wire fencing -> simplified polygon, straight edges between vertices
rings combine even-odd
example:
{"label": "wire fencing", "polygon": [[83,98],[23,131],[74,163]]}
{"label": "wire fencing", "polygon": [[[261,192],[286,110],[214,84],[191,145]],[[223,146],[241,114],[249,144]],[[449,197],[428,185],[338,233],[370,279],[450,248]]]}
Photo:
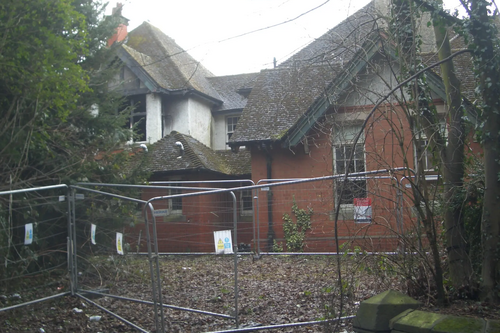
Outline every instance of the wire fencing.
{"label": "wire fencing", "polygon": [[35,303],[42,299],[56,298],[65,295],[72,288],[67,278],[68,267],[68,213],[69,209],[68,190],[67,185],[54,185],[29,189],[0,192],[0,301],[1,307],[0,312],[10,309],[19,307],[26,303]]}
{"label": "wire fencing", "polygon": [[[147,185],[83,184],[69,187],[65,185],[0,193],[2,201],[0,219],[4,231],[0,251],[6,269],[2,271],[4,293],[1,312],[28,301],[40,301],[69,294],[75,295],[139,331],[169,331],[179,311],[231,321],[239,328],[238,253],[252,252],[256,255],[275,252],[299,252],[334,253],[361,250],[371,251],[394,251],[403,248],[405,236],[411,234],[418,225],[411,208],[411,192],[401,184],[407,170],[403,168],[395,170],[378,170],[352,174],[344,184],[342,175],[305,179],[260,180],[255,186],[251,181],[164,182]],[[191,267],[179,267],[168,257],[160,257],[160,253],[218,253],[229,253],[212,268],[219,272],[216,279],[212,274],[199,275],[196,285],[186,285],[185,289],[203,287],[210,294],[230,294],[234,300],[233,305],[207,312],[204,302],[186,302],[179,295],[169,293],[169,285],[181,283],[168,278],[172,270],[189,270]],[[31,274],[51,274],[60,273],[62,282],[31,295],[28,287],[15,289],[15,280],[28,280]],[[131,320],[112,305],[117,301],[134,303],[141,315]],[[13,290],[23,298],[14,301]]]}

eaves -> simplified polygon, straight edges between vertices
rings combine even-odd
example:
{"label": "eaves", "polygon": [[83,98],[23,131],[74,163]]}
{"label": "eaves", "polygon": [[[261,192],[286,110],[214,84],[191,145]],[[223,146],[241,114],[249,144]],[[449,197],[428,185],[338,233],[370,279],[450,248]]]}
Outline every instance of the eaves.
{"label": "eaves", "polygon": [[216,177],[222,177],[234,179],[249,178],[251,174],[239,174],[235,175],[231,174],[227,174],[203,168],[197,168],[193,169],[185,169],[179,170],[161,171],[153,172],[150,178],[161,178],[169,176],[192,175],[199,174],[203,174],[212,175]]}
{"label": "eaves", "polygon": [[283,137],[285,138],[282,143],[282,147],[291,147],[297,145],[307,133],[312,128],[334,103],[338,97],[351,83],[352,79],[362,71],[366,67],[368,63],[382,47],[382,42],[379,34],[375,33],[372,38],[368,38],[368,42],[356,54],[339,76],[337,76],[327,88],[325,94],[318,98],[300,118],[296,123]]}
{"label": "eaves", "polygon": [[212,111],[212,114],[215,115],[227,115],[231,114],[242,113],[243,109],[244,108],[237,108],[233,109],[221,110]]}
{"label": "eaves", "polygon": [[206,101],[214,106],[221,106],[223,103],[223,101],[210,96],[197,90],[191,88],[179,89],[175,90],[167,89],[162,87],[144,70],[140,64],[123,49],[119,47],[118,52],[118,56],[127,66],[139,79],[146,87],[150,92],[161,93],[166,95],[177,96],[196,96],[202,100]]}
{"label": "eaves", "polygon": [[[330,106],[334,104],[338,97],[350,84],[351,80],[363,70],[374,56],[383,49],[384,53],[390,55],[394,60],[398,60],[393,48],[389,45],[382,43],[383,39],[383,35],[376,33],[373,38],[369,38],[367,43],[358,52],[349,63],[346,68],[329,86],[326,90],[325,94],[316,100],[307,111],[283,137],[282,147],[292,147],[298,144],[308,132],[328,110]],[[447,100],[445,88],[441,77],[432,71],[427,71],[427,81],[431,90],[444,101]],[[477,111],[470,101],[463,97],[464,105],[469,116],[469,120],[473,123],[477,123]]]}

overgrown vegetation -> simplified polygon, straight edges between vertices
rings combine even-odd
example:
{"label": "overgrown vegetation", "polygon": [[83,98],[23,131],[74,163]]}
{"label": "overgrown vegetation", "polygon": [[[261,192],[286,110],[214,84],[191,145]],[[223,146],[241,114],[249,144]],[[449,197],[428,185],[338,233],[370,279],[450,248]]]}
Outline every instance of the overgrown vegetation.
{"label": "overgrown vegetation", "polygon": [[[22,2],[8,1],[0,3],[0,30],[2,34],[0,41],[0,115],[2,119],[0,126],[0,191],[60,184],[73,184],[79,181],[134,183],[145,178],[142,173],[128,166],[130,153],[123,150],[125,144],[134,134],[124,127],[129,109],[122,114],[116,112],[123,103],[121,92],[108,89],[108,81],[120,72],[121,64],[115,60],[115,48],[106,48],[106,42],[121,21],[120,15],[104,16],[105,5],[96,0],[31,0]],[[67,234],[67,193],[63,190],[46,191],[0,197],[0,224],[2,236],[0,251],[0,277],[12,276],[16,272],[30,273],[47,266],[57,266],[57,261],[64,262]],[[125,205],[100,202],[93,207],[116,217],[116,211],[124,212]],[[30,247],[24,246],[24,226],[32,222],[37,231]]]}
{"label": "overgrown vegetation", "polygon": [[[305,245],[305,236],[307,231],[311,229],[311,218],[313,214],[313,210],[310,206],[307,209],[299,208],[296,202],[295,198],[293,198],[293,203],[291,209],[292,213],[295,218],[295,222],[293,219],[288,213],[285,213],[282,218],[283,222],[283,229],[286,248],[287,252],[303,252]],[[273,250],[276,252],[283,252],[284,248],[282,243],[274,240]]]}

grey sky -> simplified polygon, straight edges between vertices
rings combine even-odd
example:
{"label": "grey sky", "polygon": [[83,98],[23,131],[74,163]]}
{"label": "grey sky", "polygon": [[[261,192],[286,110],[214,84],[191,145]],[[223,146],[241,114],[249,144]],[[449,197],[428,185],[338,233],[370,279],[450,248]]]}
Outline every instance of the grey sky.
{"label": "grey sky", "polygon": [[[345,1],[335,0],[175,0],[121,0],[124,5],[123,15],[130,20],[129,31],[147,20],[173,39],[212,72],[217,75],[227,75],[254,72],[267,68],[272,68],[274,56],[281,63],[291,55],[342,21],[349,15],[366,5],[370,0]],[[293,19],[301,15],[296,20],[267,29],[238,37],[237,36]],[[109,13],[118,1],[111,1],[107,9]],[[451,3],[459,0],[449,0],[445,3]]]}

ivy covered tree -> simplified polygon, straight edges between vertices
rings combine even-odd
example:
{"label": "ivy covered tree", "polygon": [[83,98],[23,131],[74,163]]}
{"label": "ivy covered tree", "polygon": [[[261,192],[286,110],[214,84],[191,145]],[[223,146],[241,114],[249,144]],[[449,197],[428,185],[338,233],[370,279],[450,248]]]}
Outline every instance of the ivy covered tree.
{"label": "ivy covered tree", "polygon": [[[111,91],[107,83],[121,70],[113,48],[106,47],[107,40],[113,35],[121,19],[120,15],[105,16],[103,4],[92,0],[33,0],[21,1],[7,0],[0,3],[0,104],[0,191],[82,181],[114,183],[133,183],[144,179],[144,175],[134,170],[128,162],[129,152],[123,148],[133,133],[124,128],[127,116],[116,113],[124,103],[120,91]],[[61,260],[66,260],[65,255],[52,251],[43,251],[48,246],[65,245],[67,228],[66,205],[46,200],[42,196],[49,196],[46,191],[41,195],[17,197],[0,196],[0,261],[5,264],[0,271],[0,277],[9,272],[35,270],[47,261],[40,254],[53,258],[59,255]],[[132,220],[131,213],[137,207],[114,201],[100,203],[94,210],[96,215],[104,211],[112,216],[105,221],[109,224],[122,225]],[[29,248],[29,253],[23,250],[21,226],[32,221],[51,221],[37,226],[38,241]],[[35,203],[38,209],[26,209]],[[88,224],[80,223],[80,228],[88,228]],[[88,207],[80,206],[80,212]]]}
{"label": "ivy covered tree", "polygon": [[2,119],[0,126],[0,189],[26,187],[85,179],[112,181],[118,177],[125,177],[122,167],[125,158],[120,154],[108,154],[117,151],[130,135],[123,127],[125,120],[115,112],[122,101],[120,95],[108,89],[107,82],[118,70],[118,64],[114,62],[114,50],[105,47],[107,39],[112,35],[119,19],[119,14],[108,18],[103,15],[104,5],[91,0],[42,0],[16,1],[8,0],[0,3],[0,73],[0,115]]}
{"label": "ivy covered tree", "polygon": [[[444,25],[453,26],[460,33],[467,43],[468,49],[471,53],[477,84],[475,89],[478,99],[476,106],[479,112],[478,119],[477,133],[482,145],[484,156],[484,190],[483,207],[481,219],[481,247],[482,257],[480,287],[481,298],[486,301],[496,302],[500,301],[500,257],[499,252],[500,230],[500,207],[498,203],[500,196],[500,162],[498,158],[500,151],[500,103],[498,96],[500,89],[500,62],[497,55],[500,44],[497,25],[498,21],[498,9],[494,1],[480,0],[461,0],[460,2],[466,14],[464,18],[459,20],[443,11],[439,2],[421,1],[415,0],[433,13],[437,42],[445,40],[439,37]],[[452,108],[459,108],[461,101],[458,82],[455,78],[443,76],[447,88],[448,102]],[[459,125],[463,114],[457,113],[449,120],[453,130],[463,131]],[[466,272],[470,271],[470,264],[465,259],[453,263],[459,271],[462,263],[462,270]],[[441,49],[440,60],[451,54],[445,47]],[[454,69],[447,69],[440,67],[444,73],[454,74]],[[453,225],[446,225],[449,230]],[[460,229],[463,230],[463,226],[459,224]],[[457,175],[461,172],[454,171]],[[450,140],[454,139],[450,134]],[[446,43],[440,44],[446,46]]]}

